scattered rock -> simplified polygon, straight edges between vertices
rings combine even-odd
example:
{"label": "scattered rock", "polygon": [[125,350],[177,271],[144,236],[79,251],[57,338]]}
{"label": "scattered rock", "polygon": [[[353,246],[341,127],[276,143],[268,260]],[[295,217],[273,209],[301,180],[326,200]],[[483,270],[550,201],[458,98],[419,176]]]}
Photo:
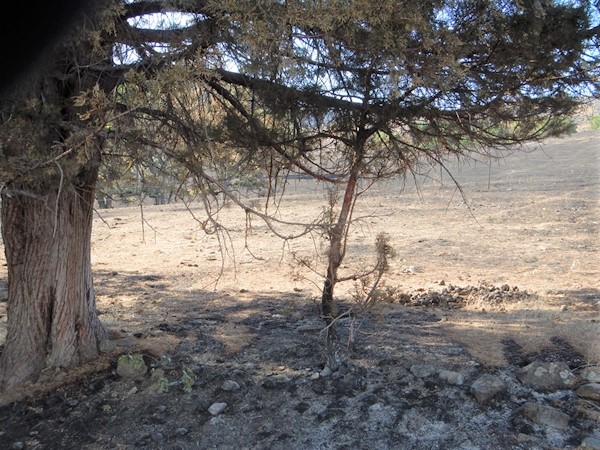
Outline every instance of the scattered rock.
{"label": "scattered rock", "polygon": [[[516,373],[532,357],[519,348],[513,351],[518,357],[484,376],[484,366],[455,341],[445,340],[434,320],[440,313],[401,307],[386,316],[389,321],[363,323],[363,330],[372,334],[353,349],[351,357],[334,372],[321,364],[322,337],[296,333],[296,325],[311,323],[306,319],[280,319],[287,325],[269,330],[245,348],[246,331],[265,317],[272,317],[279,305],[273,301],[273,308],[252,310],[254,316],[239,315],[233,324],[242,348],[230,357],[223,351],[221,340],[211,338],[210,332],[223,332],[213,311],[206,310],[202,319],[175,317],[179,328],[193,323],[198,332],[161,358],[144,355],[143,360],[154,369],[143,382],[114,376],[110,371],[86,381],[74,391],[54,395],[57,400],[10,406],[0,411],[0,417],[10,418],[14,431],[50,418],[55,428],[39,427],[39,434],[34,437],[30,427],[15,433],[3,424],[2,431],[7,430],[4,445],[8,449],[15,440],[22,439],[27,449],[48,442],[61,442],[72,416],[80,419],[88,407],[102,416],[97,448],[111,448],[118,431],[122,445],[179,449],[197,446],[200,439],[204,448],[234,448],[241,441],[250,448],[321,448],[324,442],[343,434],[347,448],[491,448],[566,448],[579,444],[584,448],[597,448],[597,418],[582,412],[584,407],[597,408],[597,401],[575,395],[575,388],[596,383],[584,377],[598,372],[597,368],[576,370],[580,382],[566,391],[541,395],[528,385],[517,383]],[[180,387],[185,370],[198,374],[196,389],[186,394],[175,388],[165,395],[156,395],[151,389],[158,381]],[[538,354],[537,361],[562,361],[570,367],[577,367],[567,353]],[[380,333],[381,328],[405,333],[400,340],[392,333]],[[350,330],[342,323],[339,330],[343,339]],[[89,388],[97,379],[102,381],[98,388]],[[13,410],[26,420],[13,419]],[[414,322],[433,326],[417,327]],[[192,425],[187,419],[197,416]]]}
{"label": "scattered rock", "polygon": [[10,448],[12,450],[21,450],[25,449],[25,445],[23,442],[19,441],[17,441],[12,444]]}
{"label": "scattered rock", "polygon": [[597,438],[592,436],[588,436],[583,440],[581,444],[581,448],[591,449],[596,450],[600,450],[600,438]]}
{"label": "scattered rock", "polygon": [[594,366],[590,366],[592,367],[587,367],[582,370],[581,373],[581,377],[586,380],[590,382],[600,382],[600,367]]}
{"label": "scattered rock", "polygon": [[131,355],[123,355],[119,357],[117,367],[117,373],[122,377],[135,379],[144,377],[148,369],[143,359],[143,355],[139,354],[135,354]]}
{"label": "scattered rock", "polygon": [[576,393],[579,397],[590,400],[600,401],[600,383],[589,383],[581,386],[577,389]]}
{"label": "scattered rock", "polygon": [[232,380],[227,380],[222,384],[221,389],[224,391],[235,391],[240,390],[240,386],[236,381]]}
{"label": "scattered rock", "polygon": [[209,413],[214,416],[218,416],[220,414],[227,408],[228,404],[224,402],[216,402],[211,405],[208,409]]}
{"label": "scattered rock", "polygon": [[507,386],[499,377],[489,374],[484,374],[475,381],[471,386],[470,390],[471,392],[479,402],[483,402],[504,392],[507,390]]}
{"label": "scattered rock", "polygon": [[324,367],[324,368],[319,374],[320,377],[324,378],[328,377],[332,375],[332,373],[331,369],[327,366]]}
{"label": "scattered rock", "polygon": [[534,436],[529,435],[525,433],[518,433],[516,437],[517,441],[520,443],[524,443],[531,444],[537,442],[539,439]]}
{"label": "scattered rock", "polygon": [[540,391],[550,392],[571,387],[574,385],[575,378],[567,364],[563,362],[542,362],[536,361],[517,371],[517,377],[520,382],[525,385]]}
{"label": "scattered rock", "polygon": [[337,370],[331,374],[332,379],[337,380],[343,377],[343,373],[342,375],[341,371]]}
{"label": "scattered rock", "polygon": [[522,408],[523,415],[538,424],[562,430],[567,430],[569,426],[569,416],[557,409],[549,406],[546,406],[531,402],[527,402]]}
{"label": "scattered rock", "polygon": [[153,431],[151,434],[151,439],[156,442],[160,442],[164,440],[164,435],[159,431]]}
{"label": "scattered rock", "polygon": [[116,345],[115,341],[110,340],[106,339],[108,340],[101,340],[98,344],[98,351],[101,353],[109,353],[113,351],[116,347]]}
{"label": "scattered rock", "polygon": [[443,370],[439,372],[439,377],[449,383],[457,385],[463,385],[464,383],[464,376],[460,373],[452,371]]}
{"label": "scattered rock", "polygon": [[435,369],[431,366],[427,365],[416,364],[411,366],[409,370],[412,374],[418,378],[425,378],[430,376],[435,373]]}
{"label": "scattered rock", "polygon": [[[438,282],[439,286],[445,286],[440,292],[432,289],[426,290],[420,289],[413,293],[400,293],[397,298],[397,302],[411,306],[450,306],[457,308],[467,304],[476,302],[494,305],[527,299],[533,297],[534,294],[526,291],[521,291],[516,287],[511,287],[506,284],[499,286],[483,283],[477,286],[469,286],[459,287],[449,284]],[[416,273],[407,268],[402,271],[405,273]]]}
{"label": "scattered rock", "polygon": [[286,384],[290,382],[291,380],[287,375],[283,374],[277,374],[279,375],[274,375],[267,378],[262,384],[263,387],[268,388],[275,388],[282,387]]}

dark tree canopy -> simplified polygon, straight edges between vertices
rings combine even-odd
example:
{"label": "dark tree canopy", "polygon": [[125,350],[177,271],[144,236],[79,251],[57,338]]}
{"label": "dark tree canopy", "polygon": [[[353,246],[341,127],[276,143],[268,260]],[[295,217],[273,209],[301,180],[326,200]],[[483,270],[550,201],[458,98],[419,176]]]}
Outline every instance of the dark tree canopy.
{"label": "dark tree canopy", "polygon": [[[423,159],[476,151],[485,152],[569,131],[563,118],[574,112],[585,99],[598,95],[598,31],[597,16],[587,2],[423,1],[251,2],[217,1],[213,2],[184,2],[177,10],[187,12],[186,16],[162,15],[163,23],[156,27],[157,13],[170,10],[158,2],[136,2],[125,5],[122,21],[112,36],[121,64],[101,68],[103,76],[120,82],[130,68],[152,76],[162,67],[163,83],[179,86],[160,97],[170,102],[168,110],[138,109],[145,118],[153,116],[189,138],[204,131],[192,115],[183,113],[186,106],[173,100],[185,89],[179,82],[194,83],[210,101],[222,105],[222,126],[210,139],[254,150],[265,147],[272,156],[310,175],[333,179],[340,175],[340,156],[359,141],[371,144],[373,152],[363,170],[372,169],[377,176],[393,174]],[[324,145],[336,161],[323,163]],[[146,95],[154,95],[146,84]]]}

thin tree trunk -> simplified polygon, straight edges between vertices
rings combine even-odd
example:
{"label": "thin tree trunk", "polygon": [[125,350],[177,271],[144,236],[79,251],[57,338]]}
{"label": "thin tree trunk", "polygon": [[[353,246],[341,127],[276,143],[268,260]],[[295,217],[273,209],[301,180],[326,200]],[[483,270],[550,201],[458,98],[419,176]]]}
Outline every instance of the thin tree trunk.
{"label": "thin tree trunk", "polygon": [[54,187],[52,191],[40,192],[28,185],[11,186],[2,196],[2,229],[8,269],[8,318],[6,344],[0,359],[0,389],[6,389],[36,377],[45,367],[66,367],[73,366],[97,357],[98,340],[105,338],[105,332],[97,317],[90,259],[94,190],[97,177],[97,164],[89,163],[83,167],[74,183]]}
{"label": "thin tree trunk", "polygon": [[322,296],[321,308],[327,329],[326,342],[326,363],[330,369],[334,370],[338,368],[342,361],[339,337],[335,320],[337,313],[334,298],[334,291],[337,281],[337,273],[345,255],[345,238],[355,199],[357,183],[359,178],[361,162],[358,159],[353,165],[347,183],[338,219],[330,234],[330,244],[328,256],[328,266]]}

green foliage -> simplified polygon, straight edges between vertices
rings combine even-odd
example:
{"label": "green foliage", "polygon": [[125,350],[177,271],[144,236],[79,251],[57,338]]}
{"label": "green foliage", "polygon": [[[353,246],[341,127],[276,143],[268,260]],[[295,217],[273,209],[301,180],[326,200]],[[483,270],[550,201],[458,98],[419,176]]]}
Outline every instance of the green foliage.
{"label": "green foliage", "polygon": [[190,393],[196,380],[196,376],[193,370],[184,367],[181,371],[181,377],[177,380],[170,381],[166,373],[167,369],[169,374],[172,375],[174,371],[171,358],[166,355],[161,355],[159,362],[163,368],[154,368],[151,377],[154,381],[155,390],[159,393],[169,393],[171,386],[180,386],[183,392]]}
{"label": "green foliage", "polygon": [[192,391],[192,388],[196,380],[196,378],[195,374],[191,369],[185,368],[184,367],[183,372],[180,380],[181,382],[182,388],[184,392],[188,393]]}
{"label": "green foliage", "polygon": [[132,367],[135,368],[140,368],[145,364],[144,362],[143,355],[139,354],[124,354],[126,355],[121,355],[118,359],[118,364],[127,364]]}
{"label": "green foliage", "polygon": [[361,316],[362,316],[375,305],[384,302],[389,302],[391,297],[394,293],[396,289],[385,287],[383,279],[389,268],[389,262],[397,255],[392,245],[390,235],[384,232],[382,232],[377,235],[375,243],[375,248],[376,262],[371,270],[360,272],[354,277],[354,288],[353,299],[358,308]]}
{"label": "green foliage", "polygon": [[169,381],[165,376],[161,376],[156,379],[156,391],[159,393],[165,393],[169,392]]}
{"label": "green foliage", "polygon": [[590,121],[591,127],[594,130],[600,130],[600,116],[593,116]]}

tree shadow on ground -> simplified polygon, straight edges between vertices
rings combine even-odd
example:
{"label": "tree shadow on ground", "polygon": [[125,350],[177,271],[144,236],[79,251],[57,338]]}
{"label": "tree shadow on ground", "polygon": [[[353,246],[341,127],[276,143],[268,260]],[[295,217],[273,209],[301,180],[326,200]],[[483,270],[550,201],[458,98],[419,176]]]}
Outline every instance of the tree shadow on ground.
{"label": "tree shadow on ground", "polygon": [[[468,393],[468,386],[483,373],[505,373],[507,378],[531,358],[570,361],[576,351],[567,341],[545,334],[549,350],[533,354],[520,342],[540,330],[534,328],[534,317],[521,317],[524,311],[476,311],[384,304],[361,319],[353,316],[339,321],[342,343],[354,336],[354,343],[347,351],[347,362],[336,375],[323,376],[323,325],[316,302],[305,292],[268,292],[241,290],[234,295],[198,289],[180,289],[180,280],[160,273],[146,273],[98,271],[95,275],[100,316],[117,346],[101,355],[96,364],[68,371],[51,371],[19,401],[0,402],[1,443],[23,442],[30,448],[171,448],[234,448],[242,442],[250,448],[324,448],[323,443],[337,435],[341,448],[434,448],[426,443],[405,446],[414,433],[411,416],[419,423],[448,423],[448,432],[439,438],[449,447],[459,448],[466,437],[487,436],[486,448],[498,448],[516,433],[510,421],[512,404],[508,395],[480,406]],[[151,370],[139,380],[122,377],[115,371],[119,355],[141,353]],[[494,339],[506,358],[504,368],[485,366],[470,345],[485,346],[485,339]],[[464,385],[444,383],[437,374],[441,370],[454,370],[464,376]],[[216,401],[228,404],[223,414],[214,417],[208,410]],[[505,329],[485,325],[521,319],[520,326]],[[468,418],[489,415],[488,429],[482,434],[481,423]],[[453,327],[458,334],[470,336],[475,344],[464,343],[448,330]],[[184,374],[193,374],[193,386],[184,390]],[[229,391],[222,387],[229,381],[237,382],[239,390]],[[345,311],[354,305],[340,301],[339,310]],[[580,442],[579,430],[573,427],[572,438]],[[512,342],[504,337],[518,334]],[[160,393],[159,386],[169,387]]]}
{"label": "tree shadow on ground", "polygon": [[582,289],[570,290],[559,290],[555,292],[557,296],[561,296],[564,300],[567,307],[571,304],[576,307],[591,311],[595,310],[600,311],[600,289],[596,288],[580,288]]}

